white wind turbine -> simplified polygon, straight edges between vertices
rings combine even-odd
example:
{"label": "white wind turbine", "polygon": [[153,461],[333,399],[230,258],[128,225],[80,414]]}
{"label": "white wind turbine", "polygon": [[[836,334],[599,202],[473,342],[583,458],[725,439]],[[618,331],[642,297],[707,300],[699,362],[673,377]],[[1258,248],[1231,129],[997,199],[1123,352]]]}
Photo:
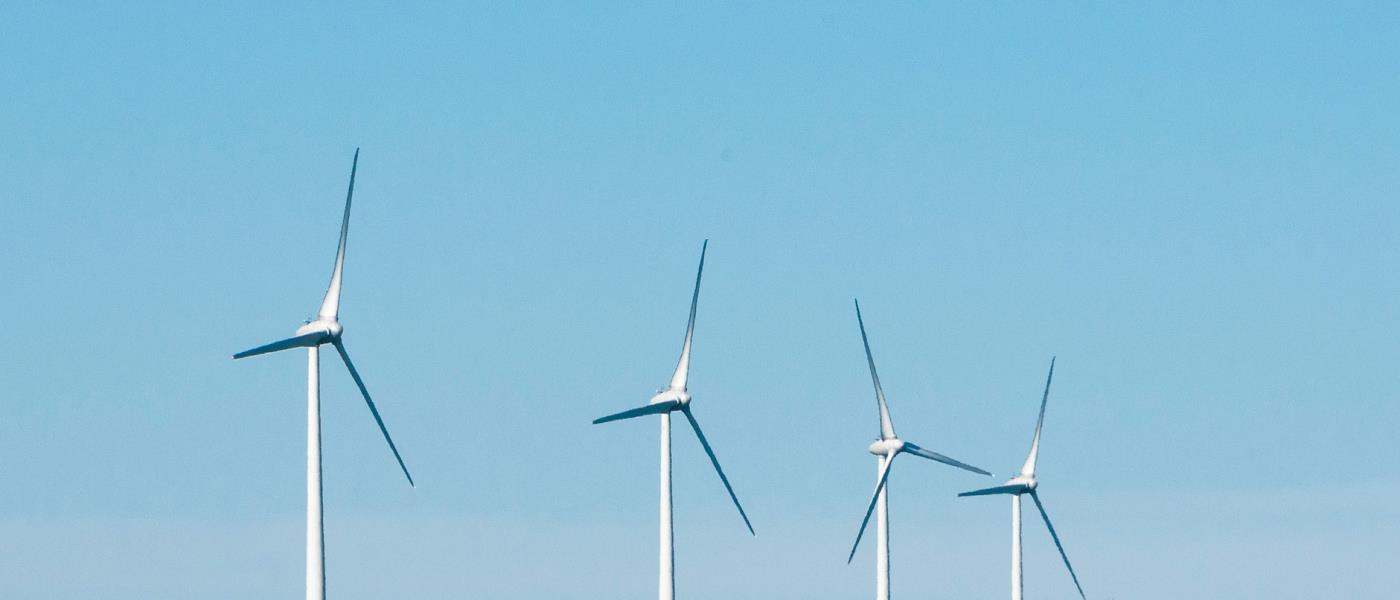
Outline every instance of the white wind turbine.
{"label": "white wind turbine", "polygon": [[1011,596],[1013,600],[1021,600],[1023,596],[1021,537],[1021,496],[1026,494],[1030,495],[1042,517],[1053,540],[1082,598],[1086,597],[1037,492],[1038,484],[1035,475],[1040,438],[1055,361],[1053,357],[1050,368],[1030,451],[1018,475],[1009,480],[1003,485],[959,494],[960,497],[1005,494],[1012,496],[1012,555]]}
{"label": "white wind turbine", "polygon": [[751,524],[720,464],[694,416],[690,405],[692,398],[687,391],[688,372],[699,290],[708,240],[704,241],[696,279],[687,329],[679,361],[668,386],[655,394],[647,405],[595,419],[596,424],[654,414],[660,415],[660,533],[659,556],[659,600],[670,600],[674,599],[674,554],[672,509],[670,416],[672,412],[679,411],[685,416],[709,458],[750,533],[755,534]]}
{"label": "white wind turbine", "polygon": [[848,558],[848,565],[853,558],[872,513],[878,506],[876,563],[877,575],[877,600],[886,600],[890,599],[889,578],[889,537],[887,483],[894,458],[904,452],[984,475],[991,475],[987,471],[974,467],[900,439],[895,434],[884,394],[878,377],[863,323],[858,300],[855,305],[863,343],[876,395],[880,419],[880,437],[868,447],[869,452],[877,457],[878,473],[877,485]]}
{"label": "white wind turbine", "polygon": [[316,318],[307,322],[296,331],[296,336],[235,354],[235,359],[302,347],[308,348],[308,374],[307,503],[306,600],[325,600],[324,542],[323,530],[319,379],[319,346],[329,343],[333,345],[344,362],[397,461],[412,486],[413,482],[385,425],[360,376],[351,361],[342,341],[343,327],[337,322],[347,235],[359,149],[354,157],[336,257],[330,283]]}

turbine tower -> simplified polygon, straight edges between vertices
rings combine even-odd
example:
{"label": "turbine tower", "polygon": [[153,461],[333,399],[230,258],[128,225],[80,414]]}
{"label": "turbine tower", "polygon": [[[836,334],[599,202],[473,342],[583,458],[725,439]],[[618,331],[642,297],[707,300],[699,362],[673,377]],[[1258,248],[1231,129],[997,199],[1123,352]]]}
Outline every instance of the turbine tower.
{"label": "turbine tower", "polygon": [[659,600],[670,600],[674,599],[674,557],[671,472],[671,413],[678,411],[685,416],[710,460],[750,533],[755,534],[751,524],[719,462],[693,414],[691,403],[692,398],[687,391],[688,374],[699,290],[708,240],[704,241],[693,293],[688,325],[679,361],[668,386],[658,391],[646,405],[599,418],[592,422],[596,424],[654,414],[660,415],[660,533],[659,556]]}
{"label": "turbine tower", "polygon": [[300,327],[295,336],[235,354],[232,358],[237,359],[294,348],[305,347],[308,351],[308,372],[307,503],[306,600],[325,600],[324,540],[323,530],[319,379],[319,346],[329,343],[334,346],[364,398],[370,411],[410,485],[413,481],[362,379],[352,363],[342,340],[343,326],[337,322],[348,228],[359,149],[354,156],[340,234],[339,243],[330,282],[317,316]]}
{"label": "turbine tower", "polygon": [[863,323],[858,300],[855,305],[863,343],[874,386],[880,416],[880,437],[868,447],[869,452],[877,457],[878,478],[877,484],[848,558],[848,565],[853,558],[872,513],[877,509],[876,600],[886,600],[890,598],[889,536],[887,484],[893,460],[900,453],[911,454],[984,475],[990,475],[990,473],[898,438],[894,430],[883,391],[878,377]]}
{"label": "turbine tower", "polygon": [[1009,480],[1003,485],[959,494],[959,497],[1006,494],[1012,496],[1012,534],[1011,599],[1021,600],[1023,596],[1021,536],[1021,496],[1028,494],[1032,498],[1081,597],[1085,597],[1081,586],[1037,492],[1038,484],[1035,475],[1041,433],[1055,361],[1052,356],[1050,368],[1030,451],[1018,475]]}

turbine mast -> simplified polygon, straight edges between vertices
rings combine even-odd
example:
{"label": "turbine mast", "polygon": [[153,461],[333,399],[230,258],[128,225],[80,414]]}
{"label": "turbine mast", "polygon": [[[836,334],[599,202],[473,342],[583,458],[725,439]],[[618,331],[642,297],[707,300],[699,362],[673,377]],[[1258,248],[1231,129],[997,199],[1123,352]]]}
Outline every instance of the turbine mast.
{"label": "turbine mast", "polygon": [[306,600],[325,600],[324,535],[321,453],[319,381],[319,348],[311,345],[308,349],[307,428],[307,458],[306,575]]}
{"label": "turbine mast", "polygon": [[1011,494],[1012,508],[1011,595],[1012,600],[1022,600],[1023,596],[1022,561],[1022,537],[1021,494]]}
{"label": "turbine mast", "polygon": [[[890,600],[890,557],[889,534],[888,491],[888,480],[880,489],[877,507],[877,530],[876,561],[877,581],[876,600]],[[887,457],[877,457],[877,464],[883,473],[886,461],[893,461],[893,456]]]}
{"label": "turbine mast", "polygon": [[673,600],[675,583],[674,574],[674,556],[672,487],[671,418],[670,413],[662,413],[660,417],[660,466],[659,581],[658,596],[659,600]]}

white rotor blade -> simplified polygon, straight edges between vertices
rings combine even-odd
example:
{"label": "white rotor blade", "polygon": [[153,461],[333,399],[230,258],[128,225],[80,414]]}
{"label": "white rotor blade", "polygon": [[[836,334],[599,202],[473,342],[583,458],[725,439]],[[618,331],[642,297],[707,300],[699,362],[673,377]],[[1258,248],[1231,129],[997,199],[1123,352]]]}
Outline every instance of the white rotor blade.
{"label": "white rotor blade", "polygon": [[361,392],[377,424],[403,472],[411,486],[415,486],[414,482],[382,419],[363,382],[339,338],[331,340],[350,373],[354,381]]}
{"label": "white rotor blade", "polygon": [[647,415],[667,413],[672,411],[679,407],[680,401],[670,401],[651,404],[636,408],[630,409],[596,419],[592,423],[597,424],[626,419]]}
{"label": "white rotor blade", "polygon": [[702,251],[693,294],[686,334],[681,355],[670,385],[671,389],[685,389],[687,384],[693,333],[695,321],[700,286],[708,240],[706,239],[702,245]]}
{"label": "white rotor blade", "polygon": [[336,257],[331,280],[319,312],[319,317],[332,319],[337,318],[342,284],[342,278],[347,239],[348,227],[359,151],[357,147],[352,164],[352,168]]}
{"label": "white rotor blade", "polygon": [[681,410],[691,425],[729,495],[744,521],[751,535],[756,535],[750,521],[740,503],[730,483],[724,473],[716,456],[688,406],[683,406]]}
{"label": "white rotor blade", "polygon": [[1074,571],[1043,505],[1035,491],[1031,491],[1030,494],[1039,511],[1056,546],[1080,594],[1082,599],[1086,597]]}
{"label": "white rotor blade", "polygon": [[864,326],[859,305],[858,298],[855,303],[863,344],[876,394],[880,417],[881,433],[882,439],[892,439],[896,437],[892,424],[884,394],[880,383]]}
{"label": "white rotor blade", "polygon": [[909,442],[905,442],[903,450],[915,455],[956,467],[979,474],[991,476],[990,472],[981,469],[961,462],[941,454],[928,450]]}
{"label": "white rotor blade", "polygon": [[328,336],[325,332],[314,332],[278,341],[234,354],[232,358],[237,359],[294,348],[315,346],[323,343]]}
{"label": "white rotor blade", "polygon": [[1005,485],[959,493],[958,497],[980,496],[1002,494],[1007,494],[1012,495],[1024,492],[1026,487],[1025,485],[1017,484],[1015,485]]}
{"label": "white rotor blade", "polygon": [[1021,470],[1021,474],[1026,475],[1033,475],[1035,471],[1036,465],[1038,458],[1038,450],[1040,438],[1051,381],[1053,377],[1053,373],[1055,362],[1055,357],[1052,358],[1038,418],[1031,449]]}
{"label": "white rotor blade", "polygon": [[851,562],[862,538],[863,533],[876,506],[881,490],[885,487],[895,456],[891,454],[886,460],[876,487],[862,522],[855,541],[848,557],[848,564]]}

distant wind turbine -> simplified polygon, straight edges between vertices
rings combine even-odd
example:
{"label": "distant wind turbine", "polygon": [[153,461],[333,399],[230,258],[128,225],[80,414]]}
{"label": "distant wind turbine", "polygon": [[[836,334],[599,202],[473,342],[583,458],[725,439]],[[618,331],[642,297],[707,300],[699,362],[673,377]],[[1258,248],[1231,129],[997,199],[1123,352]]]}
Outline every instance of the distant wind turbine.
{"label": "distant wind turbine", "polygon": [[888,600],[890,596],[889,579],[890,573],[889,560],[887,484],[893,460],[898,454],[907,452],[911,454],[984,475],[991,475],[986,471],[902,440],[896,436],[889,413],[885,397],[877,374],[857,300],[855,305],[863,343],[874,386],[880,417],[880,437],[869,446],[869,452],[877,456],[878,474],[877,484],[848,558],[848,565],[853,558],[872,513],[878,506],[876,563],[877,573],[877,600]]}
{"label": "distant wind turbine", "polygon": [[733,489],[723,471],[717,458],[693,414],[691,407],[692,398],[686,390],[698,296],[708,239],[703,246],[693,294],[687,329],[679,361],[669,385],[655,394],[646,405],[596,419],[592,422],[596,424],[648,415],[660,415],[660,533],[659,556],[659,600],[670,600],[674,599],[674,553],[672,508],[670,415],[677,410],[685,416],[709,458],[750,533],[755,532]]}
{"label": "distant wind turbine", "polygon": [[1081,586],[1037,492],[1038,484],[1035,475],[1041,433],[1055,361],[1053,356],[1031,447],[1019,474],[1000,486],[962,493],[959,497],[1006,494],[1012,496],[1012,536],[1011,599],[1021,600],[1023,596],[1021,534],[1022,529],[1021,516],[1021,495],[1029,494],[1037,507],[1081,597],[1085,597]]}
{"label": "distant wind turbine", "polygon": [[359,374],[353,365],[342,341],[343,326],[337,322],[347,236],[359,149],[355,153],[334,266],[329,286],[316,318],[307,322],[296,331],[296,336],[237,353],[232,358],[237,359],[294,348],[304,347],[308,349],[307,517],[306,578],[306,600],[325,600],[324,540],[323,534],[319,378],[319,346],[329,343],[334,346],[364,398],[372,415],[411,486],[413,481],[386,427]]}

